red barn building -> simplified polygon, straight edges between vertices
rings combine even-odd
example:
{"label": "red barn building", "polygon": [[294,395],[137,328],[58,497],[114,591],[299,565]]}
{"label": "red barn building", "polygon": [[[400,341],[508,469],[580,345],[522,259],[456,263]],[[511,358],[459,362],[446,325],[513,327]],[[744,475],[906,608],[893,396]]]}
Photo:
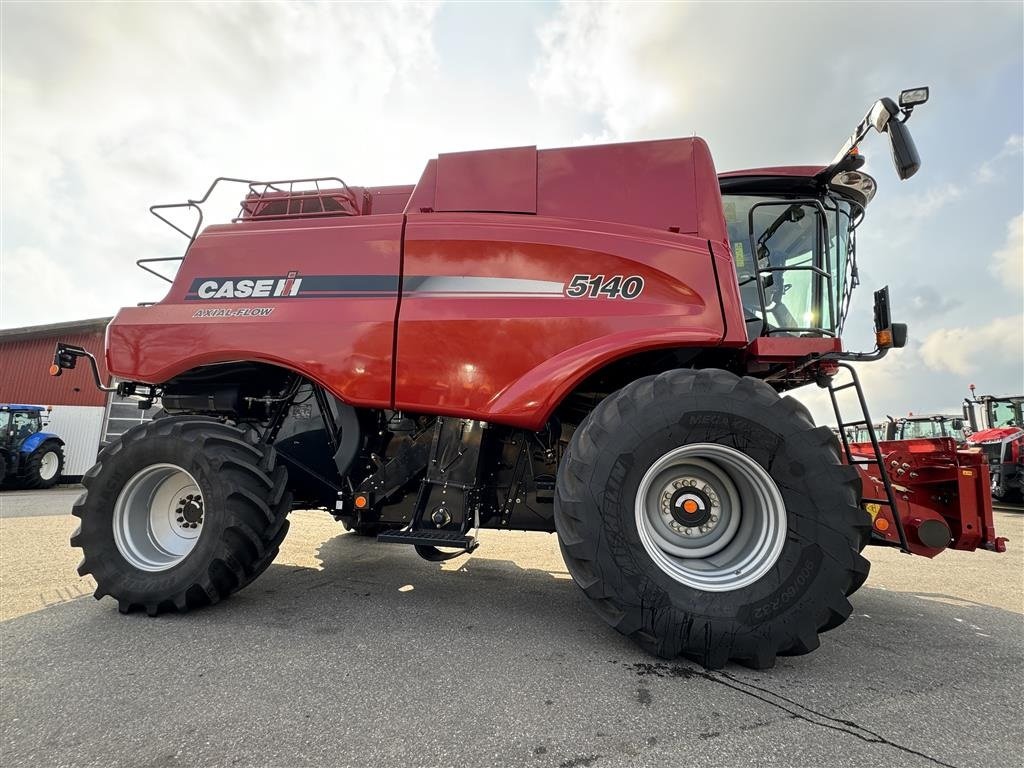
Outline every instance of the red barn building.
{"label": "red barn building", "polygon": [[100,445],[146,419],[147,414],[139,410],[135,401],[124,401],[95,387],[88,365],[82,364],[58,378],[48,375],[56,342],[60,340],[82,346],[96,356],[104,384],[109,383],[109,375],[105,369],[103,355],[105,330],[110,317],[0,330],[0,403],[32,404],[52,407],[45,430],[55,433],[65,441],[65,477],[81,476],[94,462]]}

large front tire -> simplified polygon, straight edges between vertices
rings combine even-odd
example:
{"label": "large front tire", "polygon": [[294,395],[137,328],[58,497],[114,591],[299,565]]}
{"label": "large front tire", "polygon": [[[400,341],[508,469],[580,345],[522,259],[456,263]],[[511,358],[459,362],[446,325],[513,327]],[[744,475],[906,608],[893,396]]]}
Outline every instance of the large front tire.
{"label": "large front tire", "polygon": [[709,668],[720,668],[731,659],[759,669],[772,666],[777,655],[808,653],[819,645],[818,634],[843,622],[852,610],[846,595],[864,581],[869,565],[859,553],[870,529],[870,517],[859,507],[860,483],[856,470],[841,464],[836,442],[828,428],[815,428],[806,409],[791,398],[782,398],[765,383],[718,370],[674,371],[637,381],[601,402],[576,431],[559,469],[554,516],[567,569],[608,623],[661,657],[686,656]]}
{"label": "large front tire", "polygon": [[113,596],[124,613],[140,607],[152,615],[167,610],[183,611],[217,602],[245,586],[271,564],[288,529],[287,514],[290,508],[286,468],[275,465],[275,450],[259,442],[255,433],[202,417],[176,415],[136,426],[102,451],[95,466],[82,478],[86,489],[72,510],[82,523],[70,542],[84,551],[79,575],[92,574],[97,583],[96,597]]}

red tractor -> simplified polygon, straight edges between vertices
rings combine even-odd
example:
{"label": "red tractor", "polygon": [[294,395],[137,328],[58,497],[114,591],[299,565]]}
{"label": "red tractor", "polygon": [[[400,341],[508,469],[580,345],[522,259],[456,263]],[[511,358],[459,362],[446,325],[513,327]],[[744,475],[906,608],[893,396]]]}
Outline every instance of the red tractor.
{"label": "red tractor", "polygon": [[[106,362],[122,395],[161,405],[167,416],[135,428],[101,452],[74,512],[82,522],[71,543],[85,551],[81,570],[123,610],[183,611],[218,602],[255,579],[275,559],[292,508],[326,508],[352,532],[411,547],[430,562],[473,551],[480,528],[557,532],[567,568],[606,622],[657,654],[719,667],[731,660],[768,668],[779,654],[808,653],[852,612],[848,596],[863,584],[870,566],[861,553],[869,542],[932,555],[946,547],[999,549],[981,466],[960,469],[955,450],[943,455],[956,468],[942,495],[896,491],[878,454],[857,458],[784,391],[809,383],[862,393],[849,360],[876,360],[905,341],[906,327],[890,321],[887,289],[875,293],[876,351],[845,352],[840,338],[856,276],[855,233],[876,190],[856,147],[872,128],[889,136],[898,176],[908,179],[920,164],[905,123],[927,88],[877,101],[831,164],[716,173],[707,144],[696,138],[544,150],[528,147],[446,154],[428,162],[416,185],[360,188],[334,179],[249,183],[237,219],[200,230],[203,206],[219,178],[202,198],[153,210],[170,224],[178,207],[200,212],[194,228],[173,225],[191,241],[164,300],[122,309],[107,329]],[[73,368],[85,351],[61,343],[51,372]],[[832,384],[842,368],[850,381]]]}
{"label": "red tractor", "polygon": [[1024,419],[1021,412],[1024,407],[1024,395],[998,397],[990,395],[976,396],[974,384],[970,385],[971,397],[964,400],[964,415],[970,425],[971,433],[966,440],[969,445],[979,447],[984,453],[988,462],[992,496],[1001,501],[1020,500],[1024,486]]}

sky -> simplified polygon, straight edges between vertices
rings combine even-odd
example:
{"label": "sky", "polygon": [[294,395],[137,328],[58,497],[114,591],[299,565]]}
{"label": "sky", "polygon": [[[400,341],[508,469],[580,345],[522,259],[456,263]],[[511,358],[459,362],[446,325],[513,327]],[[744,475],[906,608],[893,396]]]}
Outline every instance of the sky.
{"label": "sky", "polygon": [[[148,214],[148,205],[198,196],[216,175],[274,179],[335,174],[354,184],[415,183],[426,160],[442,152],[505,146],[554,146],[698,135],[708,140],[718,169],[828,162],[876,98],[929,84],[932,96],[909,123],[922,158],[922,170],[908,182],[897,181],[883,137],[873,135],[861,145],[880,188],[857,235],[861,281],[847,323],[846,348],[867,350],[872,344],[871,293],[888,283],[896,318],[910,324],[909,346],[860,369],[875,415],[957,410],[970,382],[982,393],[1024,392],[1024,4],[1016,3],[624,4],[352,4],[2,3],[0,82],[0,328],[110,315],[120,306],[161,299],[167,285],[133,267],[137,258],[180,255],[185,240]],[[822,391],[811,388],[798,392],[820,420],[830,421]]]}

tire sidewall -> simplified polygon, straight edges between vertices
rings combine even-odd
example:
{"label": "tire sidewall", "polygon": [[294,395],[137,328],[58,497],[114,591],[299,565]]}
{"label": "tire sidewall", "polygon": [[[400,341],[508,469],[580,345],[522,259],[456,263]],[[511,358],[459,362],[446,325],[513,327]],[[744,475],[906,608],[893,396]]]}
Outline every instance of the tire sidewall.
{"label": "tire sidewall", "polygon": [[[115,582],[120,593],[131,599],[133,595],[144,596],[155,591],[173,591],[178,588],[184,589],[202,578],[209,563],[219,551],[219,542],[229,523],[226,512],[230,490],[219,475],[221,467],[204,455],[200,442],[187,442],[176,435],[156,435],[123,447],[112,443],[100,457],[105,471],[91,482],[82,510],[82,535],[100,554],[105,576]],[[196,482],[202,495],[204,508],[203,529],[194,547],[181,562],[165,570],[150,572],[139,569],[121,555],[114,538],[114,509],[119,496],[125,485],[135,474],[149,466],[166,463],[176,465],[190,474]]]}
{"label": "tire sidewall", "polygon": [[[778,409],[767,408],[746,398],[717,394],[712,397],[698,395],[683,396],[656,408],[640,408],[629,415],[630,428],[617,439],[618,450],[603,452],[592,476],[608,478],[598,500],[600,533],[620,574],[615,587],[629,603],[651,607],[644,620],[656,624],[664,611],[685,612],[687,619],[725,620],[750,628],[785,622],[788,613],[827,611],[827,595],[844,589],[846,570],[829,555],[835,548],[850,550],[844,539],[821,525],[819,508],[829,495],[829,453],[802,441],[792,420]],[[644,548],[637,531],[635,511],[636,497],[642,478],[652,464],[670,450],[691,443],[715,443],[736,449],[755,460],[773,478],[786,505],[787,530],[785,543],[774,567],[753,584],[731,592],[706,592],[678,582],[658,567]],[[831,487],[832,495],[853,505],[852,493]]]}

